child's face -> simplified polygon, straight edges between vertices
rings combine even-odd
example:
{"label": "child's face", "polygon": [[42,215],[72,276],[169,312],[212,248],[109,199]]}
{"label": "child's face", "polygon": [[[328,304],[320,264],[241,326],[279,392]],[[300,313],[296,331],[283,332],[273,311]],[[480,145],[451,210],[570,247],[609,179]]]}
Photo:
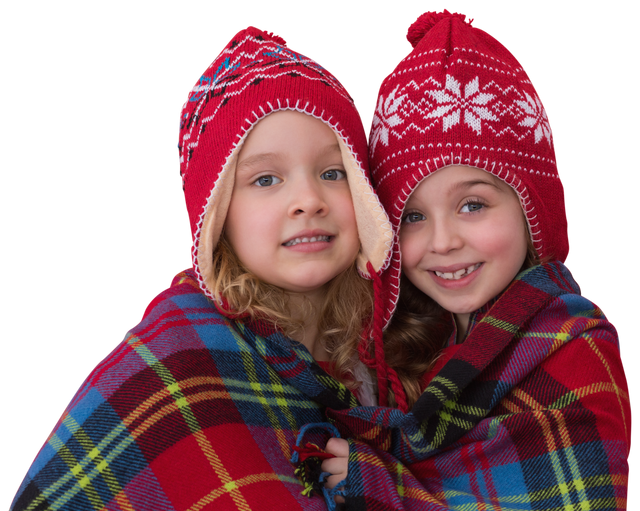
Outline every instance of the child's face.
{"label": "child's face", "polygon": [[401,226],[400,237],[403,271],[413,284],[447,310],[457,315],[465,315],[478,309],[505,289],[522,267],[527,251],[527,234],[524,217],[518,197],[509,185],[481,169],[462,166],[451,166],[440,170],[423,180],[411,195],[406,205]]}
{"label": "child's face", "polygon": [[261,280],[291,292],[309,293],[318,290],[354,262],[360,247],[354,209],[338,142],[332,130],[321,121],[305,114],[291,111],[281,111],[270,115],[258,122],[248,136],[239,154],[233,191],[225,225],[226,236],[235,253],[243,264]]}

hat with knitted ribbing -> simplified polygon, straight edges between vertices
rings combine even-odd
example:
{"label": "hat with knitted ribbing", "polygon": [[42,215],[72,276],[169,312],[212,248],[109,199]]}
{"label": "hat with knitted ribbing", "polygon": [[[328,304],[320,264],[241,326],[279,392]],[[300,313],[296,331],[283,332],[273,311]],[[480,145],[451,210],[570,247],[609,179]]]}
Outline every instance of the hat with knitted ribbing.
{"label": "hat with knitted ribbing", "polygon": [[319,119],[333,130],[339,143],[353,200],[361,246],[357,267],[363,276],[370,277],[367,262],[378,272],[387,267],[392,243],[392,232],[387,217],[374,192],[369,179],[366,138],[359,115],[350,96],[334,76],[314,61],[288,48],[282,38],[249,26],[235,35],[195,84],[181,113],[179,145],[181,174],[193,238],[193,264],[200,286],[208,297],[215,299],[210,283],[212,279],[212,255],[224,225],[234,183],[236,159],[245,139],[257,122],[271,113],[282,110],[298,111]]}
{"label": "hat with knitted ribbing", "polygon": [[568,240],[563,188],[557,172],[551,130],[544,108],[527,74],[510,52],[489,34],[470,25],[463,14],[426,12],[410,27],[407,36],[414,49],[382,83],[371,130],[369,152],[372,175],[378,195],[389,215],[396,234],[392,262],[382,278],[386,294],[385,323],[389,321],[397,303],[401,266],[397,235],[406,201],[421,181],[437,170],[450,165],[466,165],[486,170],[510,185],[519,196],[534,247],[540,257],[564,260],[568,252]]}

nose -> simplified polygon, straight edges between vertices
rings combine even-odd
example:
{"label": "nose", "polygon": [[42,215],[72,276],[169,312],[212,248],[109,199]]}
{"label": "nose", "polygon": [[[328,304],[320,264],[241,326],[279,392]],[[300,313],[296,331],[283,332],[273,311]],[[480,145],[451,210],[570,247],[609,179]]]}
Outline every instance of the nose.
{"label": "nose", "polygon": [[428,249],[433,253],[442,254],[446,254],[463,246],[463,238],[456,226],[456,222],[445,218],[433,219],[432,217],[430,228],[428,232]]}
{"label": "nose", "polygon": [[311,177],[305,176],[297,180],[294,186],[290,188],[291,198],[289,206],[289,216],[294,217],[305,215],[310,216],[318,215],[323,216],[327,214],[328,210],[328,206],[324,199],[321,188]]}

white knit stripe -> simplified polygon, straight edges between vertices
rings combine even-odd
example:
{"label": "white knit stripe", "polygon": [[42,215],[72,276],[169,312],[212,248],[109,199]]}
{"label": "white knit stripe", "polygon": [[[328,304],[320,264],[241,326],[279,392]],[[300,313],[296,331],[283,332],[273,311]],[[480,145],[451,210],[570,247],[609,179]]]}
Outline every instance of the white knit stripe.
{"label": "white knit stripe", "polygon": [[[546,113],[537,95],[519,91],[512,86],[502,87],[493,80],[480,84],[478,77],[467,83],[463,94],[460,83],[451,75],[447,74],[445,84],[440,83],[431,76],[421,82],[411,80],[402,86],[396,86],[386,97],[380,96],[373,121],[370,140],[370,158],[375,161],[374,154],[382,146],[389,146],[391,139],[402,140],[411,132],[424,134],[433,130],[443,130],[461,123],[467,124],[480,135],[482,129],[489,130],[497,140],[502,140],[508,135],[519,143],[528,138],[535,139],[535,145],[545,139],[548,144],[552,144],[551,130]],[[395,155],[391,154],[378,161],[371,171],[376,181],[379,168]],[[555,168],[555,161],[533,152],[523,157],[541,161],[548,161]],[[482,148],[487,150],[504,151],[503,147]],[[498,128],[491,121],[499,119],[502,127]],[[511,119],[511,125],[503,126],[505,119]],[[510,99],[505,101],[509,93]],[[512,148],[511,153],[517,154]]]}

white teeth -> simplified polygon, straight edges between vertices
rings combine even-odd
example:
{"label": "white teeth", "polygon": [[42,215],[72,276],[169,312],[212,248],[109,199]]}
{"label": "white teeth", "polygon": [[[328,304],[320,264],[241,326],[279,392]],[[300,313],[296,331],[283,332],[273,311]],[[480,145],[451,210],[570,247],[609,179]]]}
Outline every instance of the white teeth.
{"label": "white teeth", "polygon": [[433,272],[439,277],[448,280],[458,280],[464,276],[468,275],[479,268],[481,266],[481,262],[466,268],[461,269],[455,272],[448,272],[446,273],[438,271]]}
{"label": "white teeth", "polygon": [[331,236],[316,236],[312,237],[295,238],[284,244],[284,246],[294,246],[300,243],[310,243],[320,241],[328,242],[330,237]]}

